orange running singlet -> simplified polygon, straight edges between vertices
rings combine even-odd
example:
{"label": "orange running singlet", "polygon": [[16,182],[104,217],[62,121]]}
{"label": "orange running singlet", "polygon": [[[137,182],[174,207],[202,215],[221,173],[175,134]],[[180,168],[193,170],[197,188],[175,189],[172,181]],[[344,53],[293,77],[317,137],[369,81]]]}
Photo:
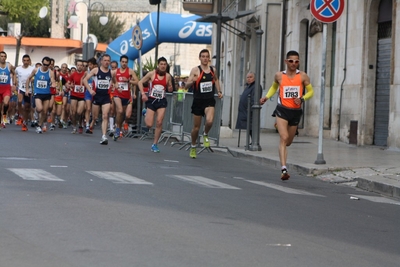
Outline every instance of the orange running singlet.
{"label": "orange running singlet", "polygon": [[289,78],[286,73],[286,71],[282,71],[282,78],[279,89],[279,96],[278,103],[283,106],[287,108],[294,109],[299,109],[301,108],[301,104],[299,105],[295,104],[294,99],[297,98],[301,98],[303,94],[303,85],[301,79],[300,71],[296,70],[296,74],[293,78]]}

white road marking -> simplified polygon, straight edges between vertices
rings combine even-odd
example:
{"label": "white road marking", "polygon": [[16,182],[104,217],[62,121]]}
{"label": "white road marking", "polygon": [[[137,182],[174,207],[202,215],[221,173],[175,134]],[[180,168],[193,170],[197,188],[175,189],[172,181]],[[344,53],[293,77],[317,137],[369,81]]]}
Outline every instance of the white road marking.
{"label": "white road marking", "polygon": [[50,167],[55,168],[66,168],[69,166],[59,165],[50,165]]}
{"label": "white road marking", "polygon": [[122,172],[113,172],[93,171],[87,171],[87,173],[91,174],[99,178],[100,178],[112,181],[113,183],[122,184],[132,184],[149,185],[153,185],[153,183],[149,182],[146,181],[130,175],[126,174]]}
{"label": "white road marking", "polygon": [[165,160],[163,161],[168,162],[179,163],[179,161],[175,160]]}
{"label": "white road marking", "polygon": [[40,181],[64,181],[64,180],[57,177],[50,173],[40,169],[17,168],[16,168],[9,168],[7,169],[19,176],[25,180]]}
{"label": "white road marking", "polygon": [[291,244],[281,244],[277,243],[279,244],[266,244],[267,246],[280,247],[291,247]]}
{"label": "white road marking", "polygon": [[169,177],[176,178],[180,180],[188,182],[193,184],[202,186],[210,188],[229,189],[232,189],[241,190],[241,188],[236,187],[223,183],[210,179],[200,176],[194,176],[174,175],[168,175]]}
{"label": "white road marking", "polygon": [[356,195],[351,194],[351,196],[357,197],[358,198],[362,200],[364,199],[372,202],[381,203],[387,204],[400,205],[400,202],[398,201],[392,200],[384,197],[374,196]]}
{"label": "white road marking", "polygon": [[321,197],[325,197],[325,196],[308,192],[303,190],[295,189],[290,188],[274,184],[259,181],[245,180],[248,182],[259,185],[267,187],[284,192],[285,193],[291,194],[304,195]]}

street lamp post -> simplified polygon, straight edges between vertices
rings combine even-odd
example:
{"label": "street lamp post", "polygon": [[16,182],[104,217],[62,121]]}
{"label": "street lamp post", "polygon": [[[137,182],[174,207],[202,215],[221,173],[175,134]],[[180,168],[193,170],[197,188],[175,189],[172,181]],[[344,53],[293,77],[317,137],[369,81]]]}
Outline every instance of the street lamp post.
{"label": "street lamp post", "polygon": [[95,4],[100,4],[102,7],[102,13],[99,19],[100,24],[104,26],[108,23],[108,18],[105,14],[104,10],[104,6],[101,2],[97,2],[91,3],[91,1],[89,0],[89,2],[88,3],[84,2],[76,2],[74,6],[74,11],[70,18],[75,25],[78,21],[78,17],[76,13],[75,7],[80,3],[82,3],[86,5],[87,9],[87,19],[86,38],[85,56],[84,60],[88,60],[90,58],[89,53],[89,37],[90,21],[91,13],[92,9]]}

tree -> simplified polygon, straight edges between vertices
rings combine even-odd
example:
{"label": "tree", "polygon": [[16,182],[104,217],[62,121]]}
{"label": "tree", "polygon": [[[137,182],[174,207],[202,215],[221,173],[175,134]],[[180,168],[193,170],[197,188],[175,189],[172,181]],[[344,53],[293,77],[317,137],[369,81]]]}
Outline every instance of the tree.
{"label": "tree", "polygon": [[8,20],[11,22],[21,22],[22,20],[26,20],[28,24],[32,26],[32,27],[36,27],[41,19],[39,16],[39,12],[42,7],[50,5],[48,0],[0,0],[0,10],[8,14]]}
{"label": "tree", "polygon": [[99,43],[109,43],[114,39],[121,35],[124,28],[125,23],[118,20],[117,16],[116,16],[109,12],[107,15],[108,19],[108,23],[104,26],[100,24],[99,19],[101,15],[102,14],[93,11],[89,19],[90,26],[89,29],[89,33],[94,34],[97,38]]}

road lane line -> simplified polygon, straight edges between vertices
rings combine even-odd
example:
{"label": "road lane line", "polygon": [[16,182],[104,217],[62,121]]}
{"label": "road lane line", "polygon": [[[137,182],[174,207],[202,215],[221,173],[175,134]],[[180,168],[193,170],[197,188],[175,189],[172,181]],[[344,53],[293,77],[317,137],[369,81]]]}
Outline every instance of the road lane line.
{"label": "road lane line", "polygon": [[23,179],[25,180],[40,181],[64,181],[64,180],[57,177],[50,173],[40,169],[17,168],[16,168],[8,168],[8,170],[14,173],[19,176]]}
{"label": "road lane line", "polygon": [[153,185],[153,183],[149,182],[146,181],[130,175],[126,174],[122,172],[113,172],[93,171],[87,171],[87,173],[88,173],[95,176],[99,178],[105,179],[117,184],[132,184],[149,185]]}
{"label": "road lane line", "polygon": [[377,203],[391,204],[396,205],[400,205],[400,202],[398,201],[392,200],[384,197],[374,196],[359,195],[355,195],[351,194],[350,196],[354,196],[362,200],[366,200]]}
{"label": "road lane line", "polygon": [[174,178],[194,184],[210,188],[228,189],[232,189],[241,190],[241,188],[236,187],[223,183],[210,179],[200,176],[193,176],[175,175],[167,175],[170,177]]}
{"label": "road lane line", "polygon": [[245,181],[255,184],[267,187],[273,189],[281,191],[285,193],[291,194],[304,195],[321,197],[325,197],[325,196],[308,192],[303,190],[295,189],[290,188],[274,184],[268,183],[262,181],[258,181],[246,180]]}

